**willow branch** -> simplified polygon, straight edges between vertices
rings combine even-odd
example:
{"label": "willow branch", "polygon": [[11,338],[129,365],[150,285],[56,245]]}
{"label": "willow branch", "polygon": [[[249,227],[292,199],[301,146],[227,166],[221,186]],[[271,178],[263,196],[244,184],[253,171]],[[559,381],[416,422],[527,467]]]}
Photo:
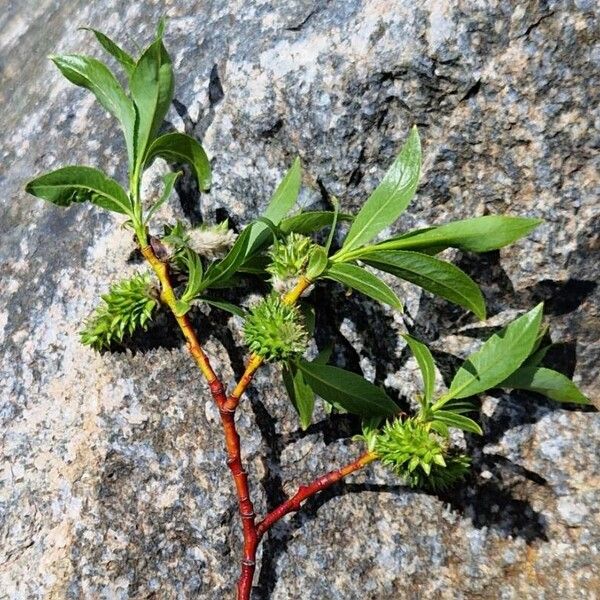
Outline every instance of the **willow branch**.
{"label": "willow branch", "polygon": [[287,514],[298,511],[301,507],[302,503],[319,492],[328,488],[348,475],[364,467],[379,458],[375,452],[366,452],[353,462],[339,469],[330,472],[316,479],[308,485],[300,486],[297,492],[287,500],[270,512],[257,524],[256,529],[259,541],[267,531],[277,522]]}
{"label": "willow branch", "polygon": [[227,399],[222,382],[215,373],[199,342],[195,331],[187,315],[177,315],[176,298],[169,274],[168,266],[157,257],[151,246],[145,245],[140,250],[155,272],[161,284],[161,299],[171,310],[187,342],[188,348],[208,383],[213,397],[219,409],[225,440],[227,455],[227,463],[234,480],[242,524],[244,545],[240,579],[238,583],[238,599],[243,600],[249,598],[255,566],[255,558],[258,539],[256,531],[254,510],[250,495],[247,475],[242,462],[240,439],[235,423],[235,411],[237,404],[231,407],[227,405]]}

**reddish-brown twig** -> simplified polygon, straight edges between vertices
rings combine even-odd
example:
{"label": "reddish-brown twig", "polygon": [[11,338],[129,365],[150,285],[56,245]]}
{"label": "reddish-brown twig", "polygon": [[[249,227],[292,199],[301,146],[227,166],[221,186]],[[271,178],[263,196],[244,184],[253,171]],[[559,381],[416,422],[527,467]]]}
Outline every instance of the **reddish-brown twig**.
{"label": "reddish-brown twig", "polygon": [[[213,399],[218,407],[224,432],[227,455],[227,462],[234,480],[242,524],[243,538],[243,553],[240,577],[237,588],[237,600],[249,600],[255,571],[256,553],[261,538],[272,525],[288,513],[298,510],[305,500],[376,459],[376,455],[371,452],[366,453],[350,464],[320,477],[308,485],[300,487],[297,493],[271,512],[257,525],[249,488],[247,474],[243,466],[240,439],[235,422],[235,413],[241,397],[251,382],[255,372],[263,363],[263,359],[255,355],[251,357],[242,376],[230,396],[226,396],[222,381],[218,378],[200,344],[196,333],[187,315],[179,315],[176,306],[177,301],[170,278],[168,265],[157,257],[151,246],[145,245],[141,247],[142,253],[155,272],[161,284],[161,300],[172,312],[186,340],[188,348],[209,385]],[[294,304],[311,283],[308,279],[301,277],[296,285],[282,300],[289,304]]]}
{"label": "reddish-brown twig", "polygon": [[227,455],[227,463],[231,471],[235,484],[243,531],[244,547],[241,575],[238,585],[238,598],[243,599],[250,597],[245,592],[247,578],[252,582],[257,542],[254,511],[249,490],[247,475],[242,462],[240,438],[235,426],[235,410],[237,405],[228,408],[226,394],[222,383],[215,373],[200,344],[194,329],[187,315],[177,315],[176,298],[170,278],[167,264],[158,258],[150,245],[141,248],[142,253],[155,272],[161,284],[161,299],[169,308],[175,317],[186,340],[189,350],[208,383],[214,400],[219,410],[224,432]]}
{"label": "reddish-brown twig", "polygon": [[321,491],[328,488],[348,475],[364,467],[377,459],[377,455],[373,452],[366,452],[357,459],[346,466],[323,475],[306,485],[300,486],[297,492],[287,500],[270,512],[258,523],[256,528],[259,541],[267,531],[277,522],[286,515],[292,512],[298,511],[304,501]]}

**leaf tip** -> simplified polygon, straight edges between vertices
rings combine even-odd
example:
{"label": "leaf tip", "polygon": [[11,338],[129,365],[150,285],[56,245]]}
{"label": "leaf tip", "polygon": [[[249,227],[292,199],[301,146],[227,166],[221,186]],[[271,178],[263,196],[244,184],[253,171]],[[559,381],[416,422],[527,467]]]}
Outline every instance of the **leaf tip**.
{"label": "leaf tip", "polygon": [[156,40],[161,39],[164,35],[165,30],[167,22],[167,17],[163,15],[159,20],[157,25],[156,36]]}
{"label": "leaf tip", "polygon": [[476,312],[474,309],[474,313],[477,318],[481,321],[485,321],[487,317],[487,311],[484,301],[480,306],[478,306]]}

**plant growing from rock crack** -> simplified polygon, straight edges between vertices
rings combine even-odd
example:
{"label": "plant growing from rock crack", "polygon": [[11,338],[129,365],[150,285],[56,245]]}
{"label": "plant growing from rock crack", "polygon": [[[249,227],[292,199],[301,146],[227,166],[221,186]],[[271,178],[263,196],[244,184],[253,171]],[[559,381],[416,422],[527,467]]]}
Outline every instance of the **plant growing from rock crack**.
{"label": "plant growing from rock crack", "polygon": [[[141,196],[141,176],[156,158],[190,165],[203,191],[211,186],[211,171],[208,157],[197,140],[178,132],[162,133],[160,127],[173,98],[173,66],[162,40],[164,27],[161,21],[155,39],[136,60],[99,31],[92,30],[98,41],[121,65],[129,88],[124,88],[107,66],[92,57],[71,54],[51,57],[66,79],[91,91],[103,107],[119,120],[124,134],[129,164],[127,188],[94,167],[66,166],[28,182],[27,192],[63,207],[87,201],[124,216],[151,271],[113,285],[80,334],[82,342],[97,350],[107,348],[146,325],[160,307],[171,311],[191,353],[208,384],[222,420],[229,466],[234,477],[243,529],[243,551],[237,593],[241,600],[250,596],[259,541],[280,518],[299,509],[303,501],[377,459],[412,486],[441,490],[458,483],[470,469],[469,457],[451,443],[450,430],[482,435],[473,398],[493,388],[530,390],[560,402],[587,403],[587,399],[567,377],[542,365],[548,348],[541,303],[497,332],[463,362],[444,393],[436,394],[436,364],[426,344],[409,335],[403,336],[422,373],[423,387],[409,416],[383,389],[352,372],[328,364],[328,349],[315,356],[310,344],[315,322],[303,299],[317,281],[332,280],[401,312],[402,300],[379,276],[380,270],[414,284],[472,312],[478,319],[486,319],[485,299],[476,283],[460,269],[439,257],[447,247],[469,252],[485,252],[501,248],[528,234],[540,223],[537,219],[500,215],[478,217],[411,231],[379,241],[374,239],[397,220],[417,191],[422,152],[417,128],[412,127],[406,142],[384,178],[356,215],[341,214],[336,199],[330,211],[301,211],[291,216],[301,185],[301,165],[297,159],[276,190],[262,217],[249,224],[236,236],[226,223],[192,229],[181,223],[165,225],[161,236],[149,234],[158,208],[169,199],[179,172],[165,175],[163,195],[148,207]],[[235,412],[257,369],[266,361],[279,362],[285,387],[304,430],[310,425],[317,397],[333,409],[361,416],[364,430],[354,440],[367,449],[353,462],[300,486],[294,495],[259,520],[255,515],[235,422]],[[250,353],[245,372],[228,393],[204,352],[188,313],[194,305],[203,302],[243,319],[243,335]],[[271,283],[272,291],[249,311],[222,298],[224,288],[240,285],[241,276],[261,277]],[[349,227],[338,250],[332,251],[334,236],[341,224]],[[325,245],[315,242],[318,233],[330,229]]]}

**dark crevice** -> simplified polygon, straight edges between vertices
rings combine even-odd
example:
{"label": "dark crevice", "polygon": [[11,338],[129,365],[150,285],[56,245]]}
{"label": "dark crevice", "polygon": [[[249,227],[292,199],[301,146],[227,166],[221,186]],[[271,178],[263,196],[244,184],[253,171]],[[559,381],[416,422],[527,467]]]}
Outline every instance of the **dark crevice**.
{"label": "dark crevice", "polygon": [[[364,174],[362,168],[364,161],[364,148],[362,148],[360,152],[359,156],[357,160],[357,165],[351,174],[348,183],[348,187],[357,187],[363,179]],[[378,127],[381,125],[378,123]]]}
{"label": "dark crevice", "polygon": [[581,305],[594,291],[598,285],[596,281],[583,280],[571,278],[566,281],[562,281],[542,280],[526,290],[524,298],[529,299],[531,303],[536,303],[541,301],[545,302],[544,312],[548,315],[552,315],[556,316],[568,314],[578,309]]}
{"label": "dark crevice", "polygon": [[210,106],[213,107],[217,105],[225,96],[222,85],[219,75],[218,71],[218,67],[215,63],[212,68],[210,73],[209,80],[208,94]]}
{"label": "dark crevice", "polygon": [[270,127],[260,132],[260,137],[264,139],[269,139],[274,137],[282,128],[284,123],[283,119],[277,119],[274,124]]}
{"label": "dark crevice", "polygon": [[329,191],[327,189],[321,178],[317,178],[317,186],[318,186],[322,201],[327,205],[329,206],[330,204],[331,195]]}
{"label": "dark crevice", "polygon": [[516,37],[517,40],[521,38],[526,37],[535,29],[545,20],[553,15],[556,11],[551,11],[542,15],[534,22],[527,27],[524,33]]}
{"label": "dark crevice", "polygon": [[286,31],[297,32],[301,31],[305,25],[307,25],[312,18],[318,11],[313,9],[302,21],[295,25],[289,26],[285,28]]}
{"label": "dark crevice", "polygon": [[474,97],[480,92],[481,88],[481,80],[478,79],[466,92],[461,99],[460,102],[463,102],[468,100]]}
{"label": "dark crevice", "polygon": [[172,102],[174,108],[177,113],[184,123],[184,129],[187,134],[190,135],[192,134],[197,124],[191,117],[186,106],[181,102],[177,99],[175,97]]}

